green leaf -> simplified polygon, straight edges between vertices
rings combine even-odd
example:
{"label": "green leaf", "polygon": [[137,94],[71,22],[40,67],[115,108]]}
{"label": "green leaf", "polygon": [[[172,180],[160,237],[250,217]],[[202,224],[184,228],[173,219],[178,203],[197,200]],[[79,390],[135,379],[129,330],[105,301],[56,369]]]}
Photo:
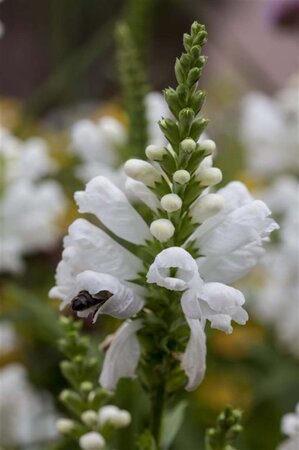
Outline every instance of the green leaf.
{"label": "green leaf", "polygon": [[182,401],[175,406],[175,408],[170,411],[165,413],[162,423],[161,440],[161,447],[166,450],[169,449],[175,438],[177,433],[182,425],[184,418],[185,410],[187,406],[187,401]]}
{"label": "green leaf", "polygon": [[137,442],[138,450],[158,450],[156,443],[154,438],[149,430],[147,430],[140,436],[139,437]]}

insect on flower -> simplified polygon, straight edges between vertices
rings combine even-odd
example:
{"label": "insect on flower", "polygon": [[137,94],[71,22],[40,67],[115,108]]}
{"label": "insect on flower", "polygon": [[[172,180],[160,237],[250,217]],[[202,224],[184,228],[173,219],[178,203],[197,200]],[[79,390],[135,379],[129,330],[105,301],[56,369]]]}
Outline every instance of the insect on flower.
{"label": "insect on flower", "polygon": [[75,296],[71,302],[71,307],[74,312],[83,311],[96,306],[97,307],[93,313],[93,318],[98,310],[113,294],[106,290],[102,290],[92,296],[87,290],[82,290]]}

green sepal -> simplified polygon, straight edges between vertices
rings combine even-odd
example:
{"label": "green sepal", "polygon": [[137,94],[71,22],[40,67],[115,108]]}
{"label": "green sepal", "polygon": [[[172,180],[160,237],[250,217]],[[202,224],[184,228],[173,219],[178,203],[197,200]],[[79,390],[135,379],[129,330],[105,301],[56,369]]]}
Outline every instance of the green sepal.
{"label": "green sepal", "polygon": [[171,119],[167,118],[164,118],[158,122],[161,130],[167,139],[175,149],[177,146],[180,139],[180,136],[178,126],[176,122]]}
{"label": "green sepal", "polygon": [[89,409],[92,409],[97,410],[103,405],[109,401],[114,395],[113,392],[110,391],[103,388],[98,387],[90,392],[88,396],[88,405]]}
{"label": "green sepal", "polygon": [[72,412],[79,416],[85,409],[85,404],[81,397],[75,391],[68,389],[64,389],[60,394],[59,398],[62,403]]}
{"label": "green sepal", "polygon": [[190,137],[191,137],[196,141],[198,141],[199,138],[202,133],[206,127],[209,121],[205,118],[202,117],[193,121],[190,132]]}
{"label": "green sepal", "polygon": [[179,127],[180,139],[183,140],[183,139],[188,137],[194,118],[194,113],[193,109],[189,108],[185,108],[180,111],[179,116]]}

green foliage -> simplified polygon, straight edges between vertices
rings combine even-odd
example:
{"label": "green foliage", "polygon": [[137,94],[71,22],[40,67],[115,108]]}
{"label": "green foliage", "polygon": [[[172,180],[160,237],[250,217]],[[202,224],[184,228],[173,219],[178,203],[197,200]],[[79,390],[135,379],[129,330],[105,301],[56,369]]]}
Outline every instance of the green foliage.
{"label": "green foliage", "polygon": [[166,450],[169,449],[176,436],[176,435],[182,424],[184,419],[185,410],[187,406],[187,401],[182,401],[175,406],[172,410],[168,411],[164,414],[162,423],[161,440],[161,444],[162,448]]}
{"label": "green foliage", "polygon": [[155,440],[149,430],[147,430],[138,438],[137,447],[138,445],[138,450],[158,450],[156,445]]}
{"label": "green foliage", "polygon": [[242,412],[237,409],[233,409],[227,406],[224,411],[219,414],[217,421],[216,426],[207,430],[206,434],[205,449],[208,450],[236,450],[236,447],[234,447],[234,443],[238,436],[242,431],[241,421],[242,417]]}
{"label": "green foliage", "polygon": [[148,138],[145,102],[145,96],[148,90],[145,79],[144,69],[140,59],[139,53],[135,42],[132,36],[131,31],[127,24],[123,23],[119,23],[116,28],[116,35],[118,54],[118,58],[119,76],[122,87],[123,95],[123,105],[128,117],[128,136],[127,147],[130,156],[141,156],[146,146]]}

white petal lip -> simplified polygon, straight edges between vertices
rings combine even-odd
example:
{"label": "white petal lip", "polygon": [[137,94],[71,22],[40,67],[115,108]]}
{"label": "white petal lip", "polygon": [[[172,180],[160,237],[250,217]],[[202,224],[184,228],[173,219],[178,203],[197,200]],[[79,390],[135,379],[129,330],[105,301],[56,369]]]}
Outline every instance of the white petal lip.
{"label": "white petal lip", "polygon": [[[109,236],[102,229],[81,218],[74,221],[69,228],[69,233],[64,242],[66,249],[63,254],[63,259],[67,261],[70,266],[78,273],[84,270],[92,270],[113,275],[122,280],[131,280],[136,278],[136,274],[141,270],[142,266],[141,260],[131,253]],[[72,248],[72,257],[67,258],[67,254]]]}
{"label": "white petal lip", "polygon": [[99,381],[104,388],[111,390],[115,389],[120,378],[127,377],[132,378],[136,378],[136,371],[141,351],[136,333],[142,326],[142,320],[135,320],[133,321],[127,321],[118,329],[110,346],[106,353]]}
{"label": "white petal lip", "polygon": [[182,357],[181,366],[188,378],[188,382],[185,389],[189,391],[196,389],[203,379],[205,374],[206,366],[206,339],[202,324],[199,320],[195,319],[190,319],[186,318],[191,331],[191,334],[185,351]]}
{"label": "white petal lip", "polygon": [[244,304],[245,300],[244,296],[241,291],[234,288],[221,283],[215,282],[203,284],[199,294],[199,297],[207,302],[212,309],[218,312],[224,312],[233,311],[236,307]]}
{"label": "white petal lip", "polygon": [[[179,247],[171,247],[164,250],[157,255],[153,263],[150,267],[147,276],[147,283],[155,283],[160,286],[172,290],[182,291],[189,287],[199,284],[201,280],[199,276],[196,262],[188,252]],[[168,270],[171,268],[176,268],[177,270],[175,277],[168,277]]]}
{"label": "white petal lip", "polygon": [[199,302],[198,299],[198,294],[196,290],[192,289],[187,289],[182,295],[181,299],[181,303],[182,309],[186,317],[188,317],[194,319],[199,319],[202,315]]}
{"label": "white petal lip", "polygon": [[117,236],[130,242],[139,245],[144,243],[146,239],[151,239],[151,237],[148,226],[132,206],[121,190],[112,184],[109,180],[104,177],[99,176],[91,180],[86,186],[85,191],[80,191],[75,193],[75,199],[79,207],[79,211],[83,213],[92,213],[110,230]]}
{"label": "white petal lip", "polygon": [[141,310],[143,306],[143,301],[134,291],[134,290],[124,284],[120,283],[118,279],[110,275],[89,271],[85,271],[76,276],[76,285],[77,291],[86,290],[92,295],[104,290],[111,292],[113,296],[99,308],[94,320],[96,320],[98,314],[107,314],[120,319],[123,319],[131,317]]}
{"label": "white petal lip", "polygon": [[136,198],[142,202],[147,206],[153,211],[156,212],[160,205],[158,199],[152,191],[143,183],[139,181],[137,181],[129,177],[127,177],[125,186],[128,193]]}

